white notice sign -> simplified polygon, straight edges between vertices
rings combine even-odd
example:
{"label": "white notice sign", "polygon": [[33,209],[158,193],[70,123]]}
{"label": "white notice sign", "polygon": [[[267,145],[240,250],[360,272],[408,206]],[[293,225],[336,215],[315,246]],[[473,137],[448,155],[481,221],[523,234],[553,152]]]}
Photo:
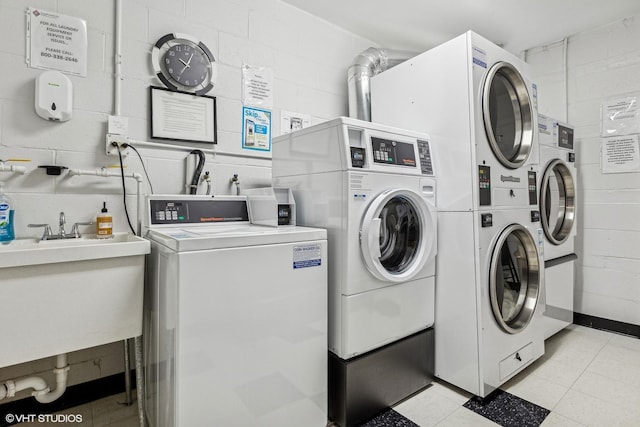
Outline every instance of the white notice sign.
{"label": "white notice sign", "polygon": [[35,68],[56,70],[70,74],[86,77],[87,73],[87,28],[86,23],[83,19],[40,10],[29,7],[27,19],[27,62],[30,67]]}
{"label": "white notice sign", "polygon": [[631,136],[604,138],[602,142],[602,158],[601,163],[602,173],[613,173],[636,172],[640,172],[640,148],[638,135]]}
{"label": "white notice sign", "polygon": [[242,65],[243,105],[260,107],[266,109],[271,109],[273,105],[273,73],[272,69],[265,67],[256,67],[248,65]]}
{"label": "white notice sign", "polygon": [[608,101],[603,104],[602,113],[602,136],[605,137],[640,133],[640,111],[637,98],[633,96]]}

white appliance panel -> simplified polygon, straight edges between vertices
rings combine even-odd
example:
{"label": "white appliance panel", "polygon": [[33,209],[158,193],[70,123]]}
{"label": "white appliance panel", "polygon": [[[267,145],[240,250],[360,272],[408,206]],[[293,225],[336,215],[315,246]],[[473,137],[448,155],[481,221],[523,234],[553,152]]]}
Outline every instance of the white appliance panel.
{"label": "white appliance panel", "polygon": [[[514,187],[527,191],[528,185],[525,171],[537,171],[538,159],[536,114],[531,114],[532,149],[525,163],[516,169],[507,168],[499,162],[492,151],[486,134],[482,107],[483,87],[486,75],[494,64],[504,62],[514,65],[520,73],[529,89],[530,102],[534,105],[532,83],[528,80],[529,68],[517,58],[476,34],[468,32],[371,78],[372,118],[374,122],[427,132],[431,135],[436,146],[435,159],[442,171],[437,206],[440,211],[465,211],[479,208],[477,166],[483,164],[491,167],[491,181],[493,185],[500,183],[501,176],[524,175]],[[529,198],[516,198],[509,206],[518,207]]]}
{"label": "white appliance panel", "polygon": [[575,261],[570,261],[561,264],[546,268],[545,271],[545,301],[546,305],[543,319],[544,331],[544,337],[546,339],[573,323],[574,301],[575,265]]}

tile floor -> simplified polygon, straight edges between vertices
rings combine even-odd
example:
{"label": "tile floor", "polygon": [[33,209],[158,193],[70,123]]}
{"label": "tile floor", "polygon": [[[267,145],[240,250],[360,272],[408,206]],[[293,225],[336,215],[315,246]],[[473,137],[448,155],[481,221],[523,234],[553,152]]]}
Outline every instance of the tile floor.
{"label": "tile floor", "polygon": [[[542,423],[543,427],[564,426],[640,426],[640,339],[625,336],[575,325],[572,325],[545,341],[545,355],[500,388],[504,391],[551,411]],[[497,426],[494,422],[462,406],[470,398],[470,394],[437,380],[432,386],[393,408],[397,412],[421,427],[436,426]]]}
{"label": "tile floor", "polygon": [[[507,392],[551,411],[542,423],[542,427],[603,426],[640,426],[640,339],[615,334],[575,325],[571,326],[545,341],[545,355],[500,388]],[[470,394],[437,380],[429,388],[392,408],[407,419],[407,423],[401,423],[397,420],[375,425],[402,426],[416,424],[421,427],[437,426],[470,427],[499,425],[463,406],[470,398]],[[82,426],[95,427],[138,427],[137,405],[127,406],[120,404],[124,399],[123,395],[116,395],[63,411],[67,414],[83,414]],[[50,425],[39,423],[24,423],[17,426],[35,425],[42,427]],[[52,423],[52,427],[62,423]]]}

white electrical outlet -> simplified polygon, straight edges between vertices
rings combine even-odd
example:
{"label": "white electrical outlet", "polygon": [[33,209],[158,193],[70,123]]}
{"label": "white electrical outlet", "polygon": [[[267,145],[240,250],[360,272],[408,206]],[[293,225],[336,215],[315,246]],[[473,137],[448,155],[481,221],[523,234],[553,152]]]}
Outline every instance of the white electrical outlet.
{"label": "white electrical outlet", "polygon": [[123,148],[123,144],[128,144],[129,140],[126,136],[122,135],[112,134],[106,134],[106,154],[116,156],[118,155],[118,146],[120,146],[120,152],[123,157],[128,155],[131,153],[131,149],[128,146]]}

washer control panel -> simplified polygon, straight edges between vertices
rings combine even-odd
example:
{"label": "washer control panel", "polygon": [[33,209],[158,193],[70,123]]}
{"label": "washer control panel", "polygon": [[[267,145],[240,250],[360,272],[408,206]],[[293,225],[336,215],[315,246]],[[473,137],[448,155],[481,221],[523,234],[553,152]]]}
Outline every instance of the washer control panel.
{"label": "washer control panel", "polygon": [[149,206],[150,224],[154,225],[207,223],[241,221],[249,221],[246,198],[242,198],[233,200],[218,200],[211,197],[204,199],[185,199],[181,198],[173,199],[149,199]]}
{"label": "washer control panel", "polygon": [[491,188],[490,167],[485,165],[479,165],[478,168],[479,197],[479,206],[491,206]]}
{"label": "washer control panel", "polygon": [[529,205],[537,205],[538,203],[537,194],[538,196],[537,187],[537,182],[536,177],[537,175],[535,171],[528,171],[528,183]]}

